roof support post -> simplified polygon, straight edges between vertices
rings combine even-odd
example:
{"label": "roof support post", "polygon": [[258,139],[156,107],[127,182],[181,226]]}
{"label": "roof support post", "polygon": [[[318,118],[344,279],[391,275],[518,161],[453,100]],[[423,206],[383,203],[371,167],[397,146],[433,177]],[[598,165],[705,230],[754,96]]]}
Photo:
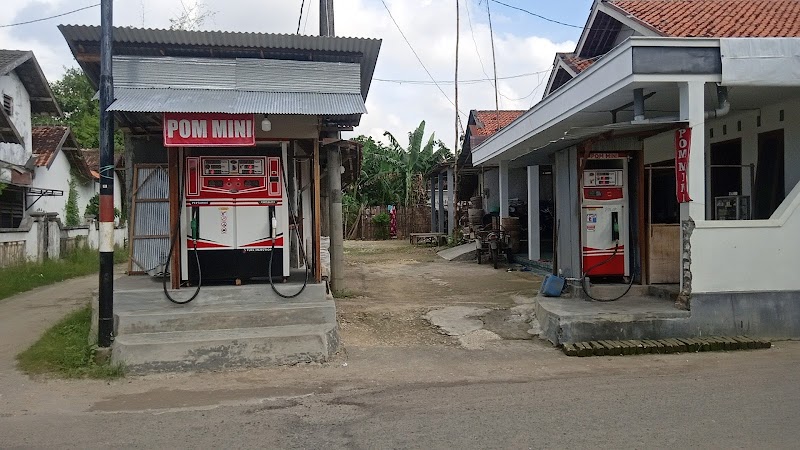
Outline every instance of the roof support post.
{"label": "roof support post", "polygon": [[444,173],[439,171],[438,178],[438,223],[437,232],[442,233],[445,231],[445,217],[444,194]]}
{"label": "roof support post", "polygon": [[706,219],[706,193],[705,114],[704,108],[705,98],[705,83],[700,81],[679,82],[680,110],[680,119],[689,123],[689,127],[692,131],[689,149],[687,173],[688,191],[691,201],[680,204],[681,236],[681,259],[675,263],[680,265],[680,285],[681,289],[678,302],[687,305],[691,294],[692,275],[691,262],[692,258],[691,249],[691,239],[694,221]]}
{"label": "roof support post", "polygon": [[706,216],[705,206],[706,201],[705,134],[704,88],[706,84],[702,81],[679,82],[680,108],[680,119],[689,123],[692,132],[690,146],[688,172],[688,189],[691,202],[681,204],[681,220],[704,220]]}
{"label": "roof support post", "polygon": [[509,217],[509,160],[501,160],[499,164],[499,191],[500,213],[500,219]]}
{"label": "roof support post", "polygon": [[341,154],[338,146],[330,146],[328,150],[327,164],[328,172],[329,229],[330,243],[331,279],[330,277],[332,292],[340,292],[345,289],[344,274],[343,235],[342,194],[341,171]]}
{"label": "roof support post", "polygon": [[532,261],[538,261],[541,257],[540,228],[540,165],[527,166],[528,202],[528,259]]}
{"label": "roof support post", "polygon": [[645,118],[645,106],[644,104],[645,100],[642,87],[634,90],[634,100],[633,104],[634,108],[634,121],[643,121]]}
{"label": "roof support post", "polygon": [[455,212],[456,210],[454,202],[455,202],[455,196],[454,169],[453,165],[447,168],[447,177],[448,199],[448,233],[450,236],[454,236],[454,232],[456,228],[455,223]]}
{"label": "roof support post", "polygon": [[430,188],[431,220],[431,232],[438,232],[437,227],[436,210],[436,189],[437,177],[433,174],[430,179]]}

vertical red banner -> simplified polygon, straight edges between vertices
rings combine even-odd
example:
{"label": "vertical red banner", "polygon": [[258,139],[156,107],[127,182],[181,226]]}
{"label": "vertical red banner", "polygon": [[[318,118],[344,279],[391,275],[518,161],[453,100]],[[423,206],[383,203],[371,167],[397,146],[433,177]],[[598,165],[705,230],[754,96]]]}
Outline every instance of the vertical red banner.
{"label": "vertical red banner", "polygon": [[684,203],[692,201],[689,195],[688,189],[689,185],[688,180],[688,170],[691,139],[691,128],[676,129],[675,136],[675,165],[676,187],[676,194],[678,203]]}

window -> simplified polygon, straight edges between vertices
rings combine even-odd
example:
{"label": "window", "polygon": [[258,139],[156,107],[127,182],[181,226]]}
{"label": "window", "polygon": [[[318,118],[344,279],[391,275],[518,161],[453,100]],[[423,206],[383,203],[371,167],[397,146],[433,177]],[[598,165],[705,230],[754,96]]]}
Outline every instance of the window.
{"label": "window", "polygon": [[0,228],[19,228],[24,214],[25,202],[24,189],[14,186],[6,186],[0,194]]}
{"label": "window", "polygon": [[13,98],[10,96],[4,94],[3,97],[3,108],[8,116],[12,116],[13,114]]}

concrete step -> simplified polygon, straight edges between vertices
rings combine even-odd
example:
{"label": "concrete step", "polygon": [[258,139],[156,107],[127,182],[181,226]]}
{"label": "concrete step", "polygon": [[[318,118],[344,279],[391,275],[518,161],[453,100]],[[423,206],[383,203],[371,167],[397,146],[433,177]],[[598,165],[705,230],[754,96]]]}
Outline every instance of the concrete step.
{"label": "concrete step", "polygon": [[158,309],[151,308],[146,310],[132,309],[124,310],[116,313],[116,335],[127,335],[141,333],[151,333],[214,330],[299,325],[335,325],[336,321],[335,303],[329,299],[315,302],[289,302],[285,303],[250,301],[237,304],[200,306],[191,304],[183,306],[166,305]]}
{"label": "concrete step", "polygon": [[335,325],[293,325],[267,328],[246,328],[198,331],[187,331],[131,334],[118,336],[113,345],[112,362],[124,364],[130,373],[138,374],[190,370],[216,370],[230,368],[294,364],[306,362],[323,362],[333,355],[338,346],[338,333]]}

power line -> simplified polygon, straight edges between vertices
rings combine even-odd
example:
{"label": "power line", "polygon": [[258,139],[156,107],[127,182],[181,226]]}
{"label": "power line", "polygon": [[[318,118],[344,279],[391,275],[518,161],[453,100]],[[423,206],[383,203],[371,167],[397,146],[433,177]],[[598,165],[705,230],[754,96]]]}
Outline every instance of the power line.
{"label": "power line", "polygon": [[[373,78],[374,81],[387,82],[391,82],[401,84],[432,84],[436,83],[441,84],[452,84],[454,80],[432,80],[434,81],[425,80],[389,79],[381,78]],[[549,72],[553,68],[550,68],[538,71],[496,78],[499,80],[513,79],[531,76]],[[475,84],[488,81],[490,83],[493,79],[491,78],[477,78],[479,79],[459,80],[459,84]]]}
{"label": "power line", "polygon": [[389,15],[389,16],[396,27],[418,61],[427,74],[430,78],[432,82],[438,89],[442,94],[454,107],[459,112],[466,115],[466,114],[458,110],[455,104],[449,97],[441,87],[439,82],[434,78],[417,53],[393,16],[385,0],[381,0],[382,3]]}
{"label": "power line", "polygon": [[491,84],[490,77],[486,70],[479,50],[474,31],[471,19],[471,15],[469,5],[469,0],[466,4],[466,8],[468,17],[468,21],[474,45],[475,50],[478,57],[481,68],[483,72],[487,79],[485,80]]}
{"label": "power line", "polygon": [[84,7],[66,12],[55,15],[37,19],[22,22],[14,23],[10,24],[0,25],[0,28],[4,28],[9,27],[29,24],[48,20],[68,15],[88,9],[99,6],[101,5],[98,3]]}
{"label": "power line", "polygon": [[303,34],[307,33],[306,32],[308,21],[310,14],[311,4],[311,2],[308,10],[306,14],[306,16],[303,27]]}
{"label": "power line", "polygon": [[301,4],[300,13],[298,20],[296,35],[300,33],[300,28],[302,20],[303,15],[304,7],[305,0],[302,0]]}
{"label": "power line", "polygon": [[493,2],[528,14],[546,21],[569,27],[583,29],[584,27],[563,22],[553,19],[544,16],[516,6],[510,5],[501,1],[497,0],[490,0]]}

